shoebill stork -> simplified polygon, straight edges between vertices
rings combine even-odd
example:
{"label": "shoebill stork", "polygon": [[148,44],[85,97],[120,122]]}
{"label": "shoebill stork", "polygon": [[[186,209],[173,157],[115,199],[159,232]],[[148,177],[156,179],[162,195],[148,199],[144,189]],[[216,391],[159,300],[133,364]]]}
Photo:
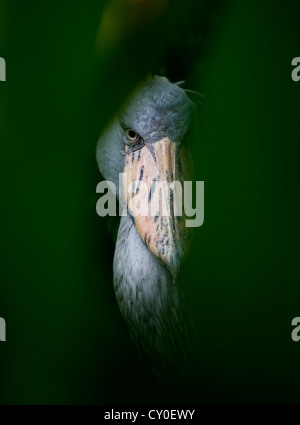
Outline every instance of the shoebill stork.
{"label": "shoebill stork", "polygon": [[[179,272],[188,247],[189,236],[184,217],[174,216],[172,208],[170,216],[163,216],[160,210],[156,212],[155,216],[137,217],[129,206],[130,202],[139,190],[139,181],[145,182],[146,197],[149,201],[155,190],[155,183],[162,180],[173,181],[189,180],[188,172],[191,167],[188,157],[194,115],[196,108],[191,96],[195,92],[190,92],[181,88],[180,83],[174,84],[164,77],[157,76],[146,80],[126,103],[118,116],[99,139],[96,155],[100,171],[105,178],[115,184],[117,191],[124,189],[126,205],[129,214],[121,217],[113,263],[113,277],[116,299],[123,317],[127,324],[131,337],[143,359],[152,366],[152,370],[157,374],[164,377],[179,373],[180,368],[187,356],[189,342],[189,311],[186,305]],[[119,173],[126,175],[127,185],[137,181],[136,189],[128,194],[128,187],[119,188]],[[166,199],[171,205],[174,201],[172,191]]]}

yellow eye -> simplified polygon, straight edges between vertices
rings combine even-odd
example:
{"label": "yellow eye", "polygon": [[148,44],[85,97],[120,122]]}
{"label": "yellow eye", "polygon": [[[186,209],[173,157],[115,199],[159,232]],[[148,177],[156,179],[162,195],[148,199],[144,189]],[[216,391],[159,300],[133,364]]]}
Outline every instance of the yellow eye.
{"label": "yellow eye", "polygon": [[126,129],[126,138],[131,142],[138,142],[140,140],[140,136],[134,131],[130,129]]}

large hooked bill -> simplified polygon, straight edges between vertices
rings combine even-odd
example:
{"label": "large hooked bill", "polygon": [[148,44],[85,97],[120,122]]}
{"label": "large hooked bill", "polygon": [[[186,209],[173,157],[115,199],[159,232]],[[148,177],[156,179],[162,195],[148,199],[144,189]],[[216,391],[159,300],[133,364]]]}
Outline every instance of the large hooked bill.
{"label": "large hooked bill", "polygon": [[172,275],[176,279],[187,245],[189,231],[184,224],[182,183],[183,179],[183,157],[178,152],[177,145],[167,137],[156,142],[144,145],[139,149],[126,154],[123,178],[123,196],[129,212],[133,218],[138,233],[153,255],[168,267]]}

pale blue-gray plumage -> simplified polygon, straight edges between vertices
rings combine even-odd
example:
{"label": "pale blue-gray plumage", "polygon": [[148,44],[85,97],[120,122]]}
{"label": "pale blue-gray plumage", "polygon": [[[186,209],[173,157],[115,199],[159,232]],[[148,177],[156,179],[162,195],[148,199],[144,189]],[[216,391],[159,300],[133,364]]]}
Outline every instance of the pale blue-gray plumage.
{"label": "pale blue-gray plumage", "polygon": [[[188,315],[181,286],[175,277],[178,273],[171,272],[171,265],[163,262],[149,250],[147,243],[143,240],[137,230],[135,221],[131,215],[121,217],[113,264],[114,288],[118,305],[130,331],[131,336],[141,355],[153,368],[158,374],[169,375],[178,372],[181,361],[187,350],[188,332],[186,324]],[[176,156],[180,147],[186,145],[191,137],[195,104],[190,98],[189,93],[164,77],[153,77],[146,80],[126,103],[119,114],[100,138],[97,148],[97,159],[99,168],[105,179],[113,182],[118,190],[119,186],[119,173],[123,173],[125,160],[124,149],[129,143],[126,137],[126,130],[129,129],[138,135],[136,149],[139,149],[138,143],[150,147],[166,137],[176,144]],[[173,267],[180,268],[181,262],[177,262]],[[132,146],[130,151],[135,152]]]}

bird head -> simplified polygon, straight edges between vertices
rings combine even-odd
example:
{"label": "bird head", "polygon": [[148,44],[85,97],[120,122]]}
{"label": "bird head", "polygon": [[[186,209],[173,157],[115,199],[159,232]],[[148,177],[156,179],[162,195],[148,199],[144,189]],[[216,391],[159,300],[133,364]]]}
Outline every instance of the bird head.
{"label": "bird head", "polygon": [[[120,200],[132,217],[138,233],[152,254],[169,269],[175,280],[186,251],[189,239],[188,230],[185,226],[184,210],[182,206],[183,192],[182,194],[183,181],[190,180],[192,165],[189,155],[194,123],[195,103],[190,99],[188,91],[183,90],[179,85],[171,83],[167,78],[157,76],[149,78],[139,86],[133,95],[128,99],[118,115],[100,138],[97,147],[97,159],[100,170],[106,179],[113,182],[120,196]],[[121,182],[119,185],[119,176],[122,172]]]}

